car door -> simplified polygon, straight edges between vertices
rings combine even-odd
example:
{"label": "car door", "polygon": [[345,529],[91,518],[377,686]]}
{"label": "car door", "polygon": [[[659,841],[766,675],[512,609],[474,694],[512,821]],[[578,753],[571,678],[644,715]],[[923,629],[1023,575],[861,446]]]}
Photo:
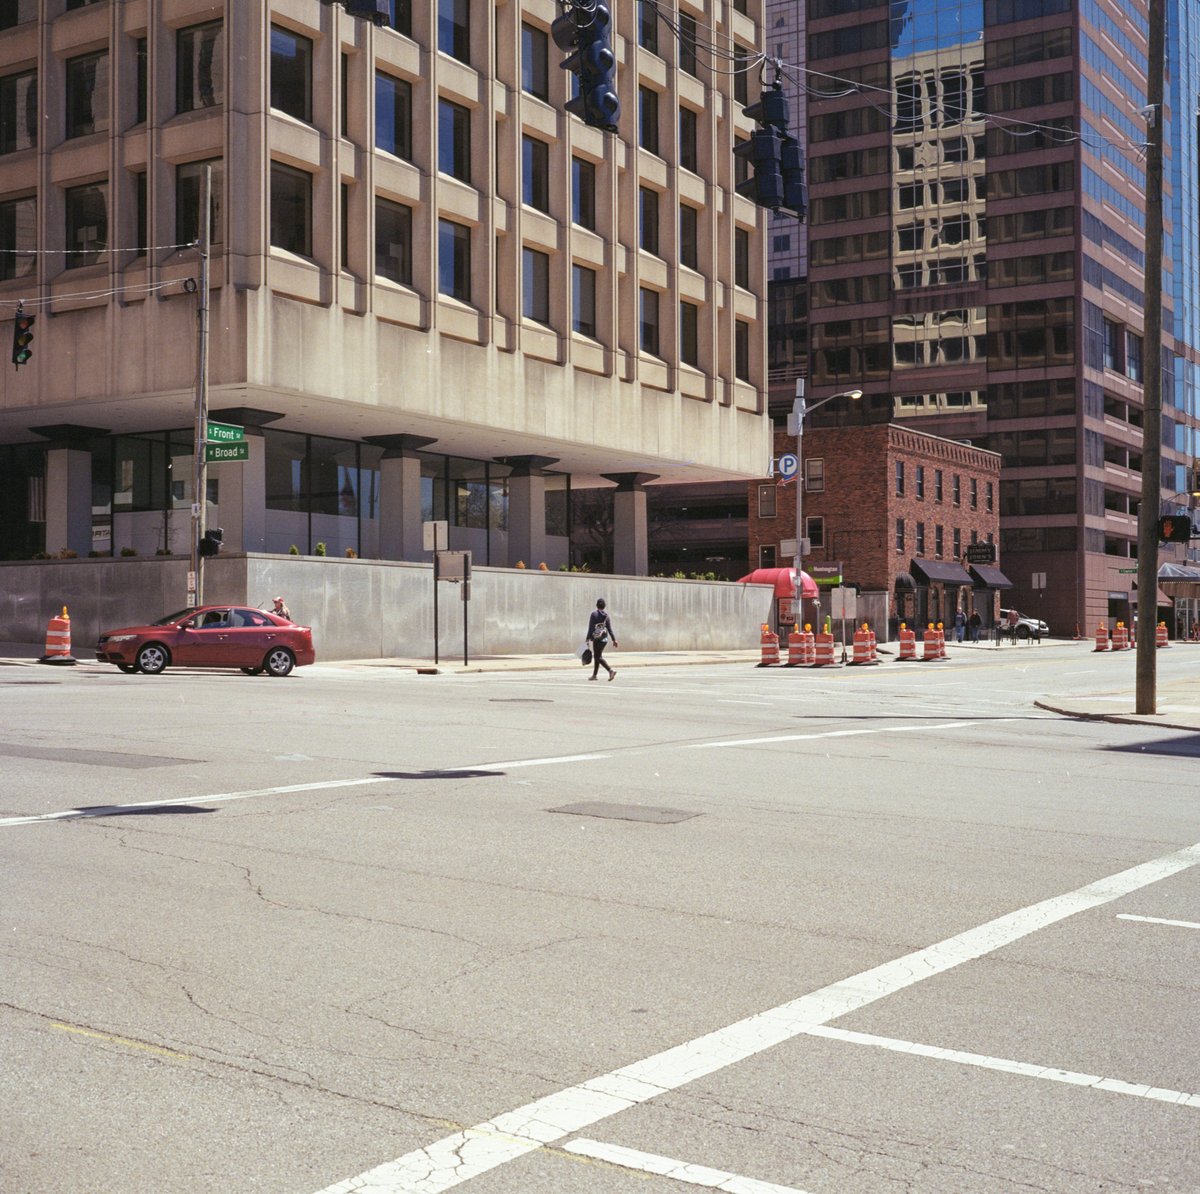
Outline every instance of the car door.
{"label": "car door", "polygon": [[232,608],[229,615],[228,646],[230,666],[245,667],[257,667],[261,665],[277,628],[262,611],[248,608]]}
{"label": "car door", "polygon": [[230,652],[229,641],[229,609],[208,609],[197,614],[184,625],[179,634],[173,653],[174,663],[183,666],[232,666],[227,660]]}

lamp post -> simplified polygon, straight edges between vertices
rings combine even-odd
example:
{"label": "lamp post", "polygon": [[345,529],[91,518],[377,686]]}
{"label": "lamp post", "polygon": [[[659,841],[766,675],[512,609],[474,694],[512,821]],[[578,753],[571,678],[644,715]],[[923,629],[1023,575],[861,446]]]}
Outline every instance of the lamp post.
{"label": "lamp post", "polygon": [[828,396],[811,404],[806,403],[805,392],[805,380],[801,378],[796,381],[795,398],[787,429],[789,435],[795,435],[797,464],[795,505],[796,509],[796,549],[794,561],[796,593],[800,598],[803,545],[803,532],[802,509],[804,476],[803,469],[802,439],[804,419],[808,413],[835,399],[842,398],[857,400],[862,397],[862,390],[855,389]]}

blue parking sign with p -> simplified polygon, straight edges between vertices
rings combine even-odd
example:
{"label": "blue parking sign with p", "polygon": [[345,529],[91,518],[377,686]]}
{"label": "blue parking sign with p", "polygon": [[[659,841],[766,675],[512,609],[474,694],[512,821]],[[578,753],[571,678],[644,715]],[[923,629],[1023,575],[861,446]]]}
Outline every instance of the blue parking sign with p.
{"label": "blue parking sign with p", "polygon": [[795,454],[787,453],[781,455],[778,459],[777,466],[779,474],[783,479],[791,479],[796,475],[799,465],[798,457]]}

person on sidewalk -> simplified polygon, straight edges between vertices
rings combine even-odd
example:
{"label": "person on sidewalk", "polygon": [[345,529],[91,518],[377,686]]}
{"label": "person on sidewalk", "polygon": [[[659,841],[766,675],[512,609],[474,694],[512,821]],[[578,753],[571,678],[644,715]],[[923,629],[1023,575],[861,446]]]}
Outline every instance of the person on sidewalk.
{"label": "person on sidewalk", "polygon": [[958,644],[963,642],[966,625],[966,617],[964,612],[961,608],[956,611],[954,622],[954,630],[955,640]]}
{"label": "person on sidewalk", "polygon": [[273,607],[270,612],[291,622],[291,616],[290,611],[286,605],[282,596],[276,596],[273,600]]}
{"label": "person on sidewalk", "polygon": [[604,650],[610,638],[614,648],[619,647],[606,606],[605,599],[599,598],[590,616],[587,634],[587,641],[593,651],[593,670],[590,680],[596,681],[599,669],[602,665],[608,674],[609,681],[615,678],[616,672],[603,658]]}
{"label": "person on sidewalk", "polygon": [[968,620],[968,626],[970,634],[970,641],[977,644],[980,640],[980,633],[982,625],[982,620],[978,610],[974,610]]}

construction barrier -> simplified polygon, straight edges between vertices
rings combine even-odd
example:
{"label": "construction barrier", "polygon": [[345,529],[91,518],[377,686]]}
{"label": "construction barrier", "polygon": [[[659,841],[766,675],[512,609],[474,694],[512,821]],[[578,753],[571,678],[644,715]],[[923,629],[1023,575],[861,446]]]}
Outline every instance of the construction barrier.
{"label": "construction barrier", "polygon": [[1112,650],[1116,651],[1120,651],[1129,649],[1129,637],[1128,630],[1123,622],[1117,622],[1113,632],[1112,641]]}
{"label": "construction barrier", "polygon": [[1109,636],[1106,626],[1102,623],[1098,623],[1095,635],[1095,641],[1094,652],[1107,652],[1110,648]]}
{"label": "construction barrier", "polygon": [[786,666],[791,667],[803,666],[805,662],[803,636],[799,630],[798,625],[794,625],[788,636],[788,657]]}
{"label": "construction barrier", "polygon": [[809,624],[806,624],[805,630],[801,632],[802,648],[802,662],[804,666],[811,666],[815,664],[816,657],[815,648],[815,637]]}
{"label": "construction barrier", "polygon": [[915,633],[908,629],[902,622],[899,632],[899,651],[898,660],[903,661],[916,660],[915,647]]}
{"label": "construction barrier", "polygon": [[869,644],[870,654],[870,662],[875,663],[880,662],[877,646],[877,639],[874,631],[868,627]]}
{"label": "construction barrier", "polygon": [[834,636],[830,633],[815,634],[814,651],[815,649],[814,666],[831,666],[835,663],[834,652]]}
{"label": "construction barrier", "polygon": [[855,630],[853,638],[853,653],[850,661],[851,665],[862,665],[872,663],[871,654],[870,633],[865,623],[862,627]]}
{"label": "construction barrier", "polygon": [[39,659],[39,663],[72,666],[78,662],[71,655],[71,646],[70,623],[67,607],[63,606],[61,615],[53,616],[49,619],[47,627],[44,656]]}
{"label": "construction barrier", "polygon": [[1156,630],[1156,648],[1165,648],[1170,646],[1169,642],[1167,628],[1165,622],[1158,622]]}
{"label": "construction barrier", "polygon": [[761,630],[761,638],[760,642],[761,652],[760,667],[776,665],[780,664],[779,640],[778,635],[771,631],[768,624],[763,624]]}
{"label": "construction barrier", "polygon": [[932,661],[946,658],[943,638],[939,630],[930,623],[923,635],[921,661]]}

